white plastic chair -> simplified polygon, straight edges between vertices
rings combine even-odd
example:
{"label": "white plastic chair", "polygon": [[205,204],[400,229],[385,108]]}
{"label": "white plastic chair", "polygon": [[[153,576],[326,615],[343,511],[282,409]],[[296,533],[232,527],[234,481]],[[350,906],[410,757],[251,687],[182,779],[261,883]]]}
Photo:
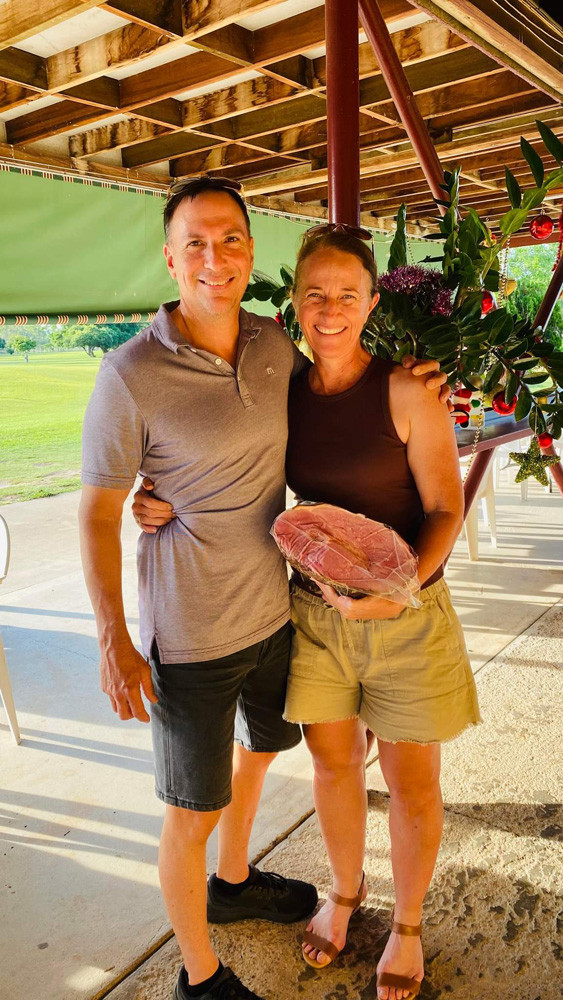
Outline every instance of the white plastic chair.
{"label": "white plastic chair", "polygon": [[[0,693],[6,712],[10,728],[14,739],[17,744],[21,744],[21,738],[14,704],[10,679],[2,639],[0,635]],[[4,518],[0,514],[0,584],[5,579],[8,571],[10,555],[10,541],[8,527]]]}
{"label": "white plastic chair", "polygon": [[493,477],[493,464],[491,463],[488,468],[465,519],[463,532],[467,540],[468,552],[470,561],[478,561],[478,502],[482,502],[484,522],[488,526],[492,547],[496,549],[497,543],[496,510]]}

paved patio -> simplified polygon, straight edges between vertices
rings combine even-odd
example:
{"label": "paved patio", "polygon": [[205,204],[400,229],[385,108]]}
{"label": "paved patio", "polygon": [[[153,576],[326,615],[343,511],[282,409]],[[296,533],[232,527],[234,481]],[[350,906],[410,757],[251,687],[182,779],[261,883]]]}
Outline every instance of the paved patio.
{"label": "paved patio", "polygon": [[[158,949],[169,933],[155,866],[162,807],[153,794],[149,727],[118,722],[98,688],[95,626],[78,564],[76,528],[77,493],[3,508],[12,534],[13,562],[3,590],[0,621],[22,733],[21,747],[13,745],[0,708],[0,749],[4,786],[0,800],[3,872],[0,956],[2,994],[12,1000],[87,1000],[108,995],[114,1000],[167,999],[178,962],[173,940]],[[561,836],[560,721],[563,633],[563,507],[560,497],[532,484],[526,504],[505,474],[497,499],[499,546],[495,552],[482,532],[479,563],[468,563],[465,542],[459,542],[449,563],[448,579],[465,628],[486,724],[446,748],[444,773],[447,825],[437,873],[426,907],[427,981],[421,996],[470,998],[493,993],[520,1000],[556,1000],[561,994],[554,967],[563,950],[555,930],[558,859],[555,841]],[[222,955],[272,1000],[287,1000],[298,993],[306,999],[365,1000],[375,996],[374,958],[380,946],[391,896],[385,824],[387,798],[376,761],[369,769],[370,819],[367,865],[371,888],[366,914],[356,919],[348,955],[322,977],[302,966],[294,951],[299,929],[257,925],[217,931]],[[307,751],[300,748],[279,758],[269,775],[252,843],[253,856],[264,855],[279,841],[267,863],[278,869],[316,879],[322,892],[327,889],[327,868],[312,808]],[[124,533],[124,570],[127,610],[133,634],[136,628],[134,554],[136,526],[126,517]],[[274,951],[284,981],[272,979]]]}

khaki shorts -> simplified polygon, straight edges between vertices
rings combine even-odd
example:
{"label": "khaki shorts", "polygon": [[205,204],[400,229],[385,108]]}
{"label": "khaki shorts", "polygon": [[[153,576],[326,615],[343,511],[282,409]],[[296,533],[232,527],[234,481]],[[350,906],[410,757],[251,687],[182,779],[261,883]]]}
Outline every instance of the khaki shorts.
{"label": "khaki shorts", "polygon": [[475,684],[460,624],[451,603],[449,590],[444,580],[440,579],[421,592],[421,609],[405,608],[397,618],[384,620],[346,620],[322,599],[292,585],[292,619],[295,630],[284,717],[289,721],[307,724],[361,718],[378,738],[392,742],[436,743],[452,739],[470,725],[481,722]]}

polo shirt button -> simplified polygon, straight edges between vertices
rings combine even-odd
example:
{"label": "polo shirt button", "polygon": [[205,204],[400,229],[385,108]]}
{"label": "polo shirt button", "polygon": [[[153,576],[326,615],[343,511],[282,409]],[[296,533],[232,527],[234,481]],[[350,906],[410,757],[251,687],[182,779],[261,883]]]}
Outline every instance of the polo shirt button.
{"label": "polo shirt button", "polygon": [[222,360],[220,358],[216,358],[215,360],[215,364],[217,365],[221,365],[222,364]]}

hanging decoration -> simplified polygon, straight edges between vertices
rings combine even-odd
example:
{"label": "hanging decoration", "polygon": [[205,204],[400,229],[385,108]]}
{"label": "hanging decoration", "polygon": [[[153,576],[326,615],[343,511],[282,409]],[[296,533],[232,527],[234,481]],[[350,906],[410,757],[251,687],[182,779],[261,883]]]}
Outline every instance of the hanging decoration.
{"label": "hanging decoration", "polygon": [[530,222],[529,229],[531,236],[538,241],[543,241],[549,238],[553,233],[555,225],[551,217],[545,214],[541,214]]}
{"label": "hanging decoration", "polygon": [[492,400],[492,407],[494,411],[501,415],[510,415],[515,411],[519,396],[515,395],[510,402],[506,402],[504,390],[497,393]]}
{"label": "hanging decoration", "polygon": [[538,441],[540,448],[548,448],[552,445],[553,441],[553,437],[547,431],[538,435]]}
{"label": "hanging decoration", "polygon": [[496,308],[496,301],[495,297],[491,291],[485,290],[482,297],[481,304],[481,311],[482,315],[486,315],[492,310]]}
{"label": "hanging decoration", "polygon": [[515,478],[515,482],[519,483],[527,479],[532,476],[543,486],[548,486],[549,482],[547,477],[546,468],[553,465],[558,464],[559,460],[558,456],[542,456],[540,450],[540,445],[536,436],[534,436],[527,453],[510,452],[509,457],[520,466],[519,470]]}

